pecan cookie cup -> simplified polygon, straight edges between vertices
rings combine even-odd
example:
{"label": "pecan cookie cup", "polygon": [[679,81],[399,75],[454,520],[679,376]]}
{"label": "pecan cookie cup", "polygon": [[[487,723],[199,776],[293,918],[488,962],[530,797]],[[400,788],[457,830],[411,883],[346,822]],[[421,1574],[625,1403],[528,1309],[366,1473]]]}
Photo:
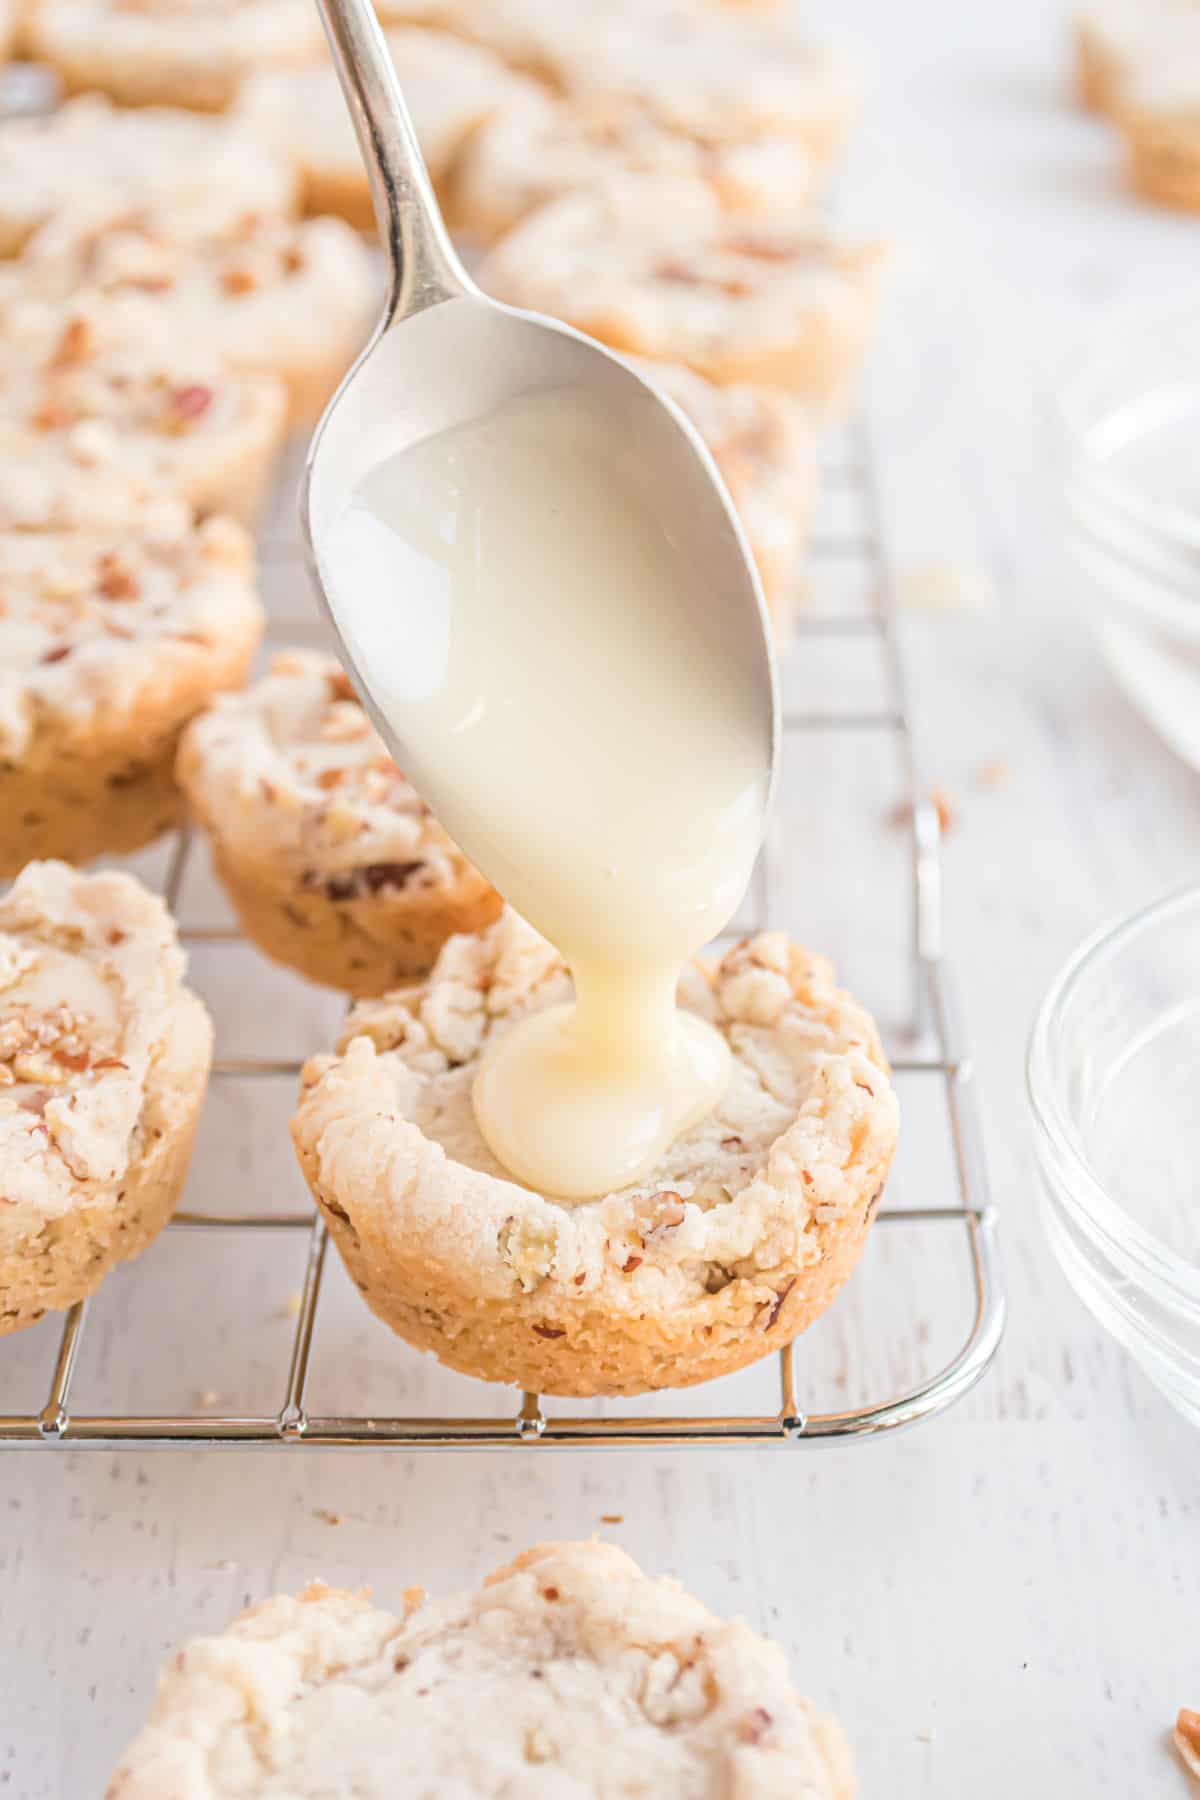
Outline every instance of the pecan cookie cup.
{"label": "pecan cookie cup", "polygon": [[818,473],[816,428],[811,416],[785,392],[746,384],[716,386],[687,368],[675,364],[630,358],[631,365],[680,407],[704,439],[730,491],[757,566],[778,640],[786,641],[800,584],[799,568],[816,494]]}
{"label": "pecan cookie cup", "polygon": [[[224,513],[253,524],[270,485],[287,424],[287,391],[270,376],[238,376],[208,346],[182,340],[158,305],[145,299],[106,302],[86,293],[67,305],[9,295],[0,319],[0,462],[34,465],[36,497],[19,477],[23,508],[34,516],[40,508],[51,519],[72,510],[65,490],[75,470],[84,470],[88,487],[159,489],[181,498],[201,514]],[[8,503],[0,493],[0,515]]]}
{"label": "pecan cookie cup", "polygon": [[471,1091],[481,1054],[515,1019],[569,997],[569,975],[554,950],[508,911],[488,931],[448,942],[427,985],[355,1007],[335,1056],[310,1060],[292,1130],[302,1168],[352,1277],[372,1310],[399,1335],[465,1373],[557,1395],[629,1394],[698,1382],[735,1370],[791,1341],[826,1308],[857,1263],[896,1149],[898,1110],[875,1028],[867,1014],[834,985],[830,966],[773,932],[739,944],[713,969],[690,968],[679,998],[722,1030],[734,1055],[730,1086],[713,1114],[681,1138],[639,1186],[572,1205],[521,1187],[491,1156],[474,1120]]}
{"label": "pecan cookie cup", "polygon": [[159,313],[158,333],[168,341],[199,345],[238,378],[281,380],[287,388],[291,423],[311,421],[322,409],[364,341],[374,309],[377,282],[368,249],[343,219],[327,218],[296,222],[249,212],[219,230],[186,231],[166,208],[145,206],[115,218],[107,208],[87,217],[79,209],[49,222],[28,243],[12,277],[24,296],[49,304],[65,305],[85,286],[120,317],[123,303],[144,305],[148,294]]}
{"label": "pecan cookie cup", "polygon": [[108,1800],[164,1800],[165,1795],[245,1800],[285,1794],[294,1800],[351,1792],[361,1800],[424,1800],[434,1793],[494,1800],[516,1795],[651,1796],[666,1800],[719,1794],[754,1800],[851,1800],[854,1785],[849,1751],[840,1727],[795,1690],[782,1652],[739,1620],[724,1621],[670,1580],[651,1580],[620,1548],[595,1542],[537,1545],[488,1578],[480,1592],[437,1602],[410,1587],[396,1616],[357,1595],[314,1584],[296,1596],[278,1596],[242,1614],[222,1635],[190,1642],[164,1668],[149,1722],[125,1753],[106,1791]]}
{"label": "pecan cookie cup", "polygon": [[305,0],[37,0],[24,24],[23,39],[28,55],[53,67],[67,93],[102,91],[124,106],[166,105],[220,112],[232,104],[245,77],[264,63],[291,67],[320,57],[324,46],[317,10]]}
{"label": "pecan cookie cup", "polygon": [[492,251],[481,268],[480,283],[502,300],[561,318],[616,350],[683,363],[719,384],[745,382],[789,389],[819,411],[833,410],[842,402],[862,358],[875,311],[883,252],[879,246],[844,246],[832,240],[817,226],[727,216],[712,191],[691,179],[614,177],[602,187],[566,197],[535,212]]}
{"label": "pecan cookie cup", "polygon": [[221,690],[243,682],[261,635],[264,617],[255,592],[252,546],[242,527],[217,517],[200,526],[155,534],[15,532],[0,535],[0,874],[12,875],[33,857],[60,857],[73,862],[136,849],[179,821],[183,802],[174,780],[174,757],[183,726]]}
{"label": "pecan cookie cup", "polygon": [[184,964],[173,924],[162,902],[125,873],[81,875],[61,862],[30,863],[0,903],[0,1334],[18,1330],[91,1294],[118,1261],[138,1255],[167,1223],[182,1187],[211,1062],[212,1028],[202,1003],[183,983]]}
{"label": "pecan cookie cup", "polygon": [[[373,230],[374,215],[366,172],[335,71],[325,63],[302,71],[264,71],[246,85],[238,105],[238,119],[291,161],[301,180],[306,212],[336,214],[362,230]],[[523,102],[536,91],[529,81],[509,69],[486,49],[434,31],[412,28],[387,32],[386,42],[401,82],[429,173],[445,207],[450,199],[450,177],[473,134],[498,110]]]}
{"label": "pecan cookie cup", "polygon": [[117,214],[134,206],[151,203],[166,206],[177,223],[221,229],[247,214],[287,216],[295,210],[298,183],[289,161],[249,131],[228,121],[169,108],[119,109],[98,93],[72,99],[51,113],[6,119],[0,132],[0,256],[15,256],[39,227],[68,208]]}
{"label": "pecan cookie cup", "polygon": [[601,95],[582,95],[567,102],[539,93],[521,104],[506,106],[467,143],[450,195],[450,212],[457,227],[490,244],[540,207],[571,192],[604,183],[615,172],[643,176],[680,175],[709,187],[725,209],[745,215],[793,214],[811,200],[818,170],[816,160],[805,145],[789,137],[763,137],[730,144],[710,144],[660,125],[647,111]]}
{"label": "pecan cookie cup", "polygon": [[495,920],[502,904],[496,892],[459,852],[387,754],[338,663],[312,651],[277,654],[265,679],[241,694],[226,695],[187,729],[176,770],[194,815],[209,836],[215,867],[245,931],[266,954],[316,981],[355,994],[373,994],[428,972],[446,938]]}

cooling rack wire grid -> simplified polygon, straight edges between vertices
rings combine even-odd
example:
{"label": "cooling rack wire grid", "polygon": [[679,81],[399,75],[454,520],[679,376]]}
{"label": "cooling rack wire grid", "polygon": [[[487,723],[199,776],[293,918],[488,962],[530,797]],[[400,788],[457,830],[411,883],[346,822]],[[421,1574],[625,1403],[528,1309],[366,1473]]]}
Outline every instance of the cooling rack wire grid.
{"label": "cooling rack wire grid", "polygon": [[[274,1210],[253,1180],[243,1195],[206,1176],[202,1157],[161,1245],[110,1278],[96,1298],[0,1344],[0,1447],[98,1447],[192,1445],[439,1447],[802,1445],[877,1435],[945,1411],[976,1383],[1000,1343],[1004,1305],[973,1087],[941,947],[942,885],[939,815],[919,777],[868,432],[861,421],[832,436],[823,457],[822,492],[791,649],[783,662],[782,825],[764,849],[736,932],[783,924],[820,949],[837,950],[840,972],[881,1017],[904,1112],[903,1141],[915,1130],[921,1152],[911,1173],[901,1157],[860,1269],[830,1313],[791,1347],[733,1378],[634,1401],[549,1401],[442,1372],[372,1321],[355,1294],[327,1297],[343,1276],[296,1171],[279,1162],[287,1210]],[[235,1329],[222,1330],[219,1370],[195,1260],[197,1235],[222,1247],[212,1275],[212,1309],[243,1258],[251,1258],[274,1326],[277,1372],[265,1376],[256,1351],[250,1398],[233,1391],[252,1359],[239,1357]],[[293,465],[260,540],[271,642],[316,641],[320,631],[307,592],[295,510]],[[270,1122],[288,1159],[285,1122],[304,1056],[329,1043],[328,1035],[289,1055],[233,1054],[219,1029],[210,1102],[232,1100],[222,1117],[261,1116],[268,1091]],[[180,919],[195,971],[202,957],[213,986],[238,986],[240,969],[268,972],[228,924],[189,924],[185,889],[205,856],[185,830],[156,859],[157,882]],[[91,1394],[137,1390],[114,1365],[124,1356],[145,1371],[168,1365],[193,1398],[179,1411],[100,1409]],[[192,1270],[191,1300],[141,1333],[137,1301],[169,1255]],[[794,824],[792,798],[814,788],[803,822]],[[314,1396],[323,1368],[333,1372],[333,1401]],[[259,1010],[288,1018],[272,987]],[[21,1341],[42,1333],[42,1368]],[[887,807],[845,795],[890,792]],[[278,1262],[280,1292],[265,1294]],[[300,1279],[288,1294],[284,1262]],[[880,948],[858,969],[865,944]]]}

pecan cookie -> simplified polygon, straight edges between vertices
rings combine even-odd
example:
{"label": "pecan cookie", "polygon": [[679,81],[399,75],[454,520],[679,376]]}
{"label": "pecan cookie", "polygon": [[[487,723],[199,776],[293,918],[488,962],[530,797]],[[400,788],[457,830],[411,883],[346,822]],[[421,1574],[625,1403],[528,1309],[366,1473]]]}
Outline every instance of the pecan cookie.
{"label": "pecan cookie", "polygon": [[538,94],[519,105],[505,106],[468,143],[451,192],[451,214],[457,226],[490,244],[543,205],[574,191],[601,184],[613,174],[688,176],[709,187],[728,211],[756,215],[794,213],[812,199],[818,164],[805,144],[787,136],[761,136],[738,142],[713,144],[663,126],[647,111],[601,95],[582,95],[567,102]]}
{"label": "pecan cookie", "polygon": [[671,1580],[650,1580],[618,1547],[595,1542],[538,1545],[492,1575],[478,1593],[432,1602],[419,1587],[406,1591],[400,1616],[379,1609],[363,1596],[314,1584],[296,1596],[277,1596],[241,1615],[224,1634],[186,1644],[164,1669],[149,1722],[123,1756],[107,1790],[108,1800],[163,1800],[168,1794],[226,1800],[285,1795],[298,1800],[351,1792],[361,1800],[423,1800],[434,1793],[492,1800],[521,1795],[691,1800],[720,1794],[743,1800],[851,1800],[854,1774],[841,1728],[794,1689],[782,1651],[741,1622],[720,1619]]}
{"label": "pecan cookie", "polygon": [[310,421],[320,412],[365,340],[375,307],[377,281],[368,250],[346,222],[330,217],[299,222],[247,212],[220,230],[185,231],[163,206],[144,206],[115,217],[106,208],[91,217],[76,209],[49,222],[29,241],[11,279],[18,294],[49,304],[65,304],[83,288],[118,310],[127,301],[160,309],[159,333],[181,343],[201,346],[237,377],[280,379],[287,387],[292,422]]}
{"label": "pecan cookie", "polygon": [[451,30],[486,46],[565,96],[600,95],[616,104],[643,109],[662,124],[706,143],[740,143],[752,138],[786,136],[805,144],[819,162],[827,161],[847,134],[859,108],[860,84],[856,68],[839,50],[810,42],[785,17],[735,15],[716,5],[684,0],[472,0],[383,0],[383,12]]}
{"label": "pecan cookie", "polygon": [[143,1250],[169,1220],[183,1183],[211,1061],[212,1028],[203,1004],[183,983],[184,965],[174,926],[161,901],[124,873],[81,875],[61,862],[30,863],[0,905],[0,1333],[17,1330],[94,1292],[114,1264]]}
{"label": "pecan cookie", "polygon": [[604,0],[579,8],[557,8],[560,22],[549,28],[547,52],[556,84],[569,95],[600,93],[646,109],[665,126],[709,143],[736,143],[759,137],[788,136],[804,144],[822,165],[829,161],[847,136],[861,104],[858,70],[836,47],[811,42],[785,18],[732,17],[715,8],[690,4],[626,5],[614,20]]}
{"label": "pecan cookie", "polygon": [[0,256],[15,256],[40,225],[64,211],[82,206],[91,214],[116,213],[150,203],[166,206],[178,225],[222,229],[250,213],[285,217],[295,209],[297,181],[289,161],[272,147],[229,121],[163,107],[123,111],[98,94],[80,96],[50,113],[0,122]]}
{"label": "pecan cookie", "polygon": [[498,895],[457,850],[388,755],[337,662],[310,651],[277,654],[265,679],[243,693],[223,696],[185,732],[176,772],[194,813],[210,838],[215,865],[245,931],[267,954],[316,981],[357,994],[370,994],[427,972],[448,936],[487,924],[502,906]]}
{"label": "pecan cookie", "polygon": [[[247,83],[239,103],[238,118],[292,162],[300,177],[307,212],[337,214],[360,229],[372,229],[374,218],[367,175],[335,71],[325,64],[301,71],[266,71]],[[441,33],[413,28],[387,32],[386,39],[431,177],[445,206],[450,198],[450,179],[461,153],[479,127],[497,110],[524,101],[535,92],[530,82],[508,68],[489,50]]]}
{"label": "pecan cookie", "polygon": [[221,690],[242,683],[262,632],[263,616],[255,591],[252,547],[244,530],[229,519],[213,518],[197,528],[181,522],[171,529],[108,532],[11,532],[0,534],[0,874],[11,875],[33,857],[54,856],[80,863],[102,853],[134,850],[178,822],[183,802],[174,780],[174,756],[183,725]]}
{"label": "pecan cookie", "polygon": [[268,488],[286,427],[288,394],[274,377],[235,375],[208,346],[184,340],[154,301],[138,295],[116,303],[83,293],[67,305],[10,296],[0,323],[0,466],[31,465],[32,482],[19,475],[16,505],[0,491],[0,518],[8,508],[27,515],[17,522],[67,523],[73,511],[94,516],[96,502],[85,495],[77,506],[67,490],[79,470],[92,492],[125,493],[134,507],[156,490],[182,498],[202,514],[223,512],[252,523]]}
{"label": "pecan cookie", "polygon": [[742,383],[719,387],[680,365],[629,358],[631,365],[680,407],[705,441],[729,489],[758,568],[778,639],[785,641],[799,585],[799,566],[817,489],[817,434],[812,417],[785,392]]}
{"label": "pecan cookie", "polygon": [[479,279],[502,300],[558,317],[618,350],[684,363],[716,382],[749,382],[791,389],[815,407],[830,408],[841,400],[857,368],[874,313],[882,253],[877,246],[844,246],[833,241],[815,224],[792,225],[726,216],[709,188],[687,179],[620,176],[593,190],[565,197],[533,214],[490,252]]}
{"label": "pecan cookie", "polygon": [[168,105],[219,112],[232,104],[245,77],[260,66],[295,66],[321,56],[324,45],[317,9],[305,0],[37,0],[24,26],[23,37],[29,56],[52,67],[69,94],[97,90],[126,106]]}
{"label": "pecan cookie", "polygon": [[898,1110],[874,1024],[834,983],[829,965],[773,932],[742,943],[713,968],[691,967],[681,984],[680,1001],[718,1025],[734,1053],[730,1086],[713,1114],[677,1140],[650,1177],[636,1187],[573,1204],[523,1188],[493,1158],[476,1126],[471,1097],[475,1071],[488,1044],[518,1018],[569,996],[569,974],[553,949],[509,911],[492,928],[448,942],[427,985],[358,1004],[349,1017],[337,1055],[310,1060],[292,1129],[301,1165],[352,1277],[372,1310],[404,1338],[465,1373],[559,1395],[627,1394],[693,1383],[737,1369],[790,1341],[828,1306],[859,1258],[888,1173],[897,1140]]}

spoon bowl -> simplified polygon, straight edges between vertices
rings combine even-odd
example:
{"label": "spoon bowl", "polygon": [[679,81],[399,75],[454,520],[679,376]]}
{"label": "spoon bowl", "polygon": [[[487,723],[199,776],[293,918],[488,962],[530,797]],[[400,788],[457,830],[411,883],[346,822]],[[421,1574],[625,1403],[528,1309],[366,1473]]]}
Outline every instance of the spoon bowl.
{"label": "spoon bowl", "polygon": [[694,631],[743,682],[767,729],[772,784],[777,757],[778,695],[770,624],[755,566],[729,496],[708,450],[683,414],[615,355],[560,322],[512,308],[487,297],[467,275],[447,234],[389,55],[369,0],[319,0],[326,32],[364,155],[389,268],[388,292],[378,328],[325,411],[310,445],[301,500],[302,522],[317,585],[353,680],[384,739],[403,765],[411,752],[378,702],[359,630],[362,607],[347,603],[348,585],[335,579],[329,556],[333,524],[362,477],[389,458],[437,434],[499,412],[512,402],[556,391],[605,419],[614,455],[693,576]]}

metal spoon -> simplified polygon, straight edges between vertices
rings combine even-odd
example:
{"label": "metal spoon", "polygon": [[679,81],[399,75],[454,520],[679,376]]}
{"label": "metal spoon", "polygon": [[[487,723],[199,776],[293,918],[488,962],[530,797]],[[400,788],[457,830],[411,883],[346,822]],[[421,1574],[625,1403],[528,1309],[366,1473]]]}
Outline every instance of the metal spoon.
{"label": "metal spoon", "polygon": [[390,279],[379,327],[331,401],[311,441],[300,508],[312,566],[347,667],[372,717],[402,766],[409,760],[401,729],[376,704],[370,667],[358,666],[347,600],[354,583],[339,581],[330,556],[331,529],[355,484],[387,457],[454,426],[485,417],[514,399],[548,389],[582,391],[611,418],[614,452],[635,466],[639,485],[672,541],[705,576],[695,587],[695,630],[744,681],[764,723],[773,779],[778,745],[778,694],[769,621],[753,560],[712,456],[683,415],[614,355],[563,323],[503,305],[484,294],[467,274],[449,238],[386,45],[369,0],[317,0],[368,171]]}

